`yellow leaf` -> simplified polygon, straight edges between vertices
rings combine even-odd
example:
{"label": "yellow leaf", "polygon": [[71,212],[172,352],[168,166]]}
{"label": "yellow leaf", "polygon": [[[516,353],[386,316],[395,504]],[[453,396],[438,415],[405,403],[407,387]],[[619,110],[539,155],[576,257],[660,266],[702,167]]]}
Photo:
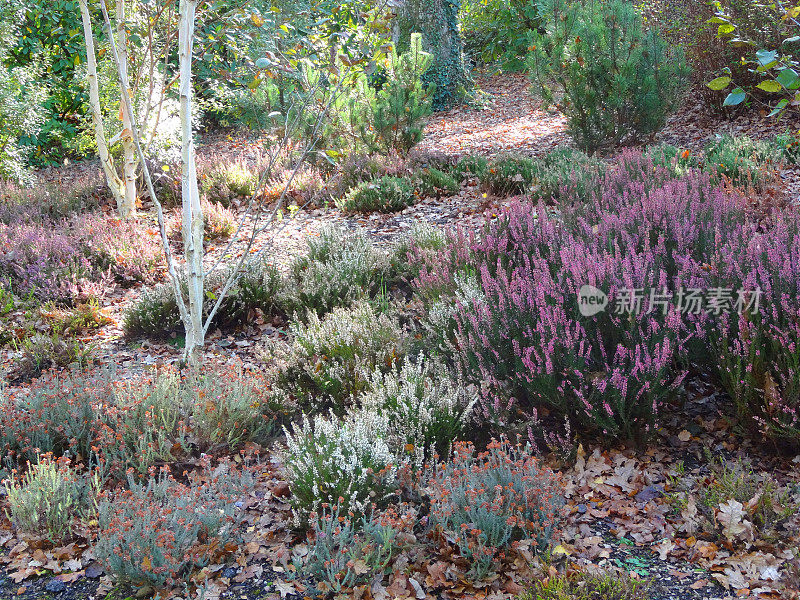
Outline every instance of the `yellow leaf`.
{"label": "yellow leaf", "polygon": [[568,556],[572,554],[572,552],[568,549],[563,546],[564,545],[559,544],[553,549],[552,554],[555,555],[562,555]]}

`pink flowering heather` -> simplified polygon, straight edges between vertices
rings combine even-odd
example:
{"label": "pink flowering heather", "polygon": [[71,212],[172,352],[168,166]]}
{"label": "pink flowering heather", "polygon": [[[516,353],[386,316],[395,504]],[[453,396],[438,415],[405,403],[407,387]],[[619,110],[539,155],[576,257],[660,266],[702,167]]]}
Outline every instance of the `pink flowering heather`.
{"label": "pink flowering heather", "polygon": [[[473,273],[481,294],[457,295],[453,335],[456,359],[466,373],[482,385],[484,417],[500,423],[543,404],[566,415],[576,424],[607,437],[640,440],[656,427],[659,411],[684,378],[682,365],[689,361],[711,325],[706,315],[682,315],[673,302],[649,308],[649,291],[709,288],[714,263],[726,239],[749,239],[756,229],[741,199],[716,187],[706,174],[691,170],[681,177],[632,151],[622,156],[617,167],[598,177],[590,190],[571,190],[569,181],[562,190],[556,210],[522,201],[513,204],[489,224],[481,236],[472,236],[458,272]],[[446,281],[455,281],[456,261],[441,261],[420,274],[417,288],[447,290]],[[579,314],[578,293],[584,284],[606,292],[611,302],[606,310],[588,318]],[[640,309],[614,314],[625,291],[644,289]]]}

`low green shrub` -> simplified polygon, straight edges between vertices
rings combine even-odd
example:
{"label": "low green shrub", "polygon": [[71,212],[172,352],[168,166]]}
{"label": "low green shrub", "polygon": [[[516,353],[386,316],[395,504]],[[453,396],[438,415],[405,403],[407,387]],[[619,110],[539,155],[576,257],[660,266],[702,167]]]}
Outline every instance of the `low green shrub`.
{"label": "low green shrub", "polygon": [[477,155],[464,155],[453,168],[451,174],[458,182],[463,182],[472,177],[481,179],[489,168],[489,161],[484,157]]}
{"label": "low green shrub", "polygon": [[[209,167],[200,169],[200,186],[204,199],[208,202],[218,204],[228,209],[236,200],[246,200],[254,195],[259,181],[259,175],[258,171],[242,160],[231,162],[213,162]],[[175,204],[180,206],[180,201]]]}
{"label": "low green shrub", "polygon": [[396,177],[384,176],[375,180],[359,184],[353,188],[342,198],[336,201],[336,206],[341,210],[348,213],[365,212],[397,212],[413,204],[416,199],[413,186],[408,179]]}
{"label": "low green shrub", "polygon": [[561,148],[536,161],[534,167],[534,176],[529,191],[531,198],[535,200],[540,198],[545,201],[559,198],[563,189],[568,188],[570,198],[586,199],[595,187],[605,170],[605,166],[602,161],[588,156],[583,152],[569,148]]}
{"label": "low green shrub", "polygon": [[727,179],[734,185],[738,187],[752,186],[757,189],[761,188],[775,175],[776,169],[782,158],[782,153],[775,145],[765,141],[758,141],[745,136],[733,137],[726,135],[718,137],[705,146],[703,158],[703,169],[712,173],[717,177]]}
{"label": "low green shrub", "polygon": [[[281,279],[276,267],[262,259],[245,262],[235,283],[223,298],[212,322],[218,326],[227,327],[245,323],[255,310],[269,315],[281,311]],[[144,290],[137,302],[128,307],[124,316],[124,327],[127,334],[132,336],[163,337],[181,331],[183,327],[172,282],[168,282]],[[217,302],[218,296],[236,267],[235,265],[212,273],[205,278],[206,293],[203,305],[204,318],[208,316]]]}
{"label": "low green shrub", "polygon": [[376,423],[364,415],[343,420],[332,414],[328,416],[318,414],[311,421],[305,414],[301,422],[286,430],[286,450],[283,457],[284,475],[291,491],[290,501],[297,525],[305,525],[312,512],[320,513],[326,506],[340,506],[343,511],[363,514],[374,504],[384,504],[395,490],[395,473],[396,459],[382,436],[382,421]]}
{"label": "low green shrub", "polygon": [[[564,502],[562,482],[553,472],[540,466],[529,450],[493,441],[485,452],[475,456],[475,447],[470,443],[457,443],[452,460],[434,468],[427,485],[427,492],[430,499],[432,520],[458,548],[462,557],[472,564],[471,574],[478,579],[485,577],[496,563],[496,556],[515,541],[526,539],[533,541],[532,549],[537,552],[545,552],[559,523]],[[504,493],[498,494],[498,486]]]}
{"label": "low green shrub", "polygon": [[647,600],[652,597],[650,589],[650,582],[632,577],[628,574],[613,573],[603,574],[591,574],[583,572],[574,572],[566,575],[558,575],[545,577],[534,583],[531,589],[519,596],[518,600]]}
{"label": "low green shrub", "polygon": [[384,176],[405,177],[411,173],[407,159],[396,153],[390,153],[386,155],[379,154],[367,155],[350,155],[338,166],[338,172],[331,180],[329,184],[329,190],[332,196],[336,198],[345,196],[349,190],[365,182],[369,182]]}
{"label": "low green shrub", "polygon": [[318,411],[328,406],[341,410],[368,387],[370,375],[377,369],[386,370],[391,368],[394,362],[403,356],[405,343],[399,324],[387,314],[379,314],[368,301],[362,300],[349,307],[337,307],[321,319],[312,311],[307,323],[292,323],[291,330],[294,339],[288,349],[283,345],[276,345],[266,353],[265,358],[272,363],[275,371],[273,390],[281,404],[297,404],[306,410]]}
{"label": "low green shrub", "polygon": [[359,231],[350,232],[336,227],[330,227],[322,230],[317,237],[307,237],[308,252],[296,258],[291,265],[285,289],[286,293],[283,300],[288,314],[297,313],[301,316],[313,312],[322,315],[339,306],[346,306],[357,300],[373,297],[392,280],[389,262],[386,254],[376,248],[365,234]]}
{"label": "low green shrub", "polygon": [[412,178],[414,180],[418,194],[423,197],[434,197],[439,198],[456,194],[460,189],[459,183],[451,176],[444,172],[434,168],[426,168],[416,171]]}
{"label": "low green shrub", "polygon": [[487,191],[497,196],[510,196],[522,194],[527,191],[533,182],[536,174],[536,163],[532,158],[514,155],[506,155],[497,158],[491,162],[481,178],[481,183]]}
{"label": "low green shrub", "polygon": [[39,376],[45,371],[51,369],[61,369],[72,366],[85,367],[93,361],[95,354],[94,346],[68,336],[63,336],[57,332],[49,335],[41,334],[36,334],[24,339],[21,344],[22,354],[14,365],[13,372],[15,379],[25,381]]}
{"label": "low green shrub", "polygon": [[782,154],[784,160],[794,165],[800,164],[800,131],[793,133],[790,130],[785,133],[775,136],[774,142]]}
{"label": "low green shrub", "polygon": [[54,544],[62,544],[72,536],[77,519],[90,511],[93,507],[96,490],[87,482],[83,480],[75,469],[70,466],[70,460],[66,458],[53,459],[51,455],[43,454],[34,465],[28,464],[28,470],[18,479],[13,473],[9,480],[4,482],[12,521],[19,531],[27,535],[41,535]]}

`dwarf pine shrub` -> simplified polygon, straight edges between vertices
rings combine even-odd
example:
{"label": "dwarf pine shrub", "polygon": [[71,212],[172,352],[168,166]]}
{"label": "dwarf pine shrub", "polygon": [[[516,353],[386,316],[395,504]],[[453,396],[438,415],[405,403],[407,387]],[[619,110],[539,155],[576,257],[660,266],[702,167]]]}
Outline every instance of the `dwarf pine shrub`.
{"label": "dwarf pine shrub", "polygon": [[658,131],[664,126],[667,116],[677,107],[682,93],[688,83],[688,72],[682,52],[678,49],[669,47],[654,28],[645,30],[641,16],[632,4],[619,0],[582,1],[549,0],[542,5],[541,10],[545,24],[542,31],[533,31],[532,51],[528,61],[531,76],[547,103],[556,105],[567,118],[569,131],[580,148],[593,154],[598,149],[637,141]]}

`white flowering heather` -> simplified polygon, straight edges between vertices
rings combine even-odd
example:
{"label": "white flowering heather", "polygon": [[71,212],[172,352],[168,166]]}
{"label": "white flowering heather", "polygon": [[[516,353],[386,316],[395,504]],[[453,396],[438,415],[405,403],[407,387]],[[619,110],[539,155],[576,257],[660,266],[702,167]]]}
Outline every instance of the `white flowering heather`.
{"label": "white flowering heather", "polygon": [[380,415],[387,423],[387,439],[392,449],[399,455],[410,455],[415,468],[420,468],[435,452],[442,456],[449,455],[450,445],[462,434],[477,399],[476,394],[470,393],[461,381],[453,380],[445,368],[432,364],[422,356],[415,362],[405,361],[401,367],[395,366],[386,374],[376,369],[371,382],[371,391],[366,392],[362,399],[363,412]]}
{"label": "white flowering heather", "polygon": [[448,295],[436,300],[430,307],[424,326],[432,342],[438,346],[447,341],[448,335],[456,329],[455,315],[463,310],[469,310],[485,304],[487,299],[474,274],[467,272],[460,272],[455,274],[454,278],[456,286],[454,298]]}
{"label": "white flowering heather", "polygon": [[404,343],[399,323],[386,314],[380,314],[366,301],[361,301],[348,308],[337,308],[321,319],[314,313],[310,314],[308,323],[294,323],[291,329],[294,339],[289,351],[282,351],[279,346],[272,349],[272,356],[279,364],[275,388],[302,406],[319,407],[321,403],[329,403],[335,406],[345,404],[351,397],[359,395],[368,385],[370,376],[375,369],[388,369],[404,352]]}
{"label": "white flowering heather", "polygon": [[376,414],[358,412],[341,421],[334,414],[314,416],[313,422],[304,414],[302,423],[294,425],[291,432],[285,428],[287,448],[283,458],[286,479],[292,492],[291,499],[295,520],[298,525],[305,523],[310,513],[321,509],[323,504],[335,505],[340,502],[343,509],[362,513],[373,503],[379,504],[393,492],[396,459],[385,440],[386,419]]}

